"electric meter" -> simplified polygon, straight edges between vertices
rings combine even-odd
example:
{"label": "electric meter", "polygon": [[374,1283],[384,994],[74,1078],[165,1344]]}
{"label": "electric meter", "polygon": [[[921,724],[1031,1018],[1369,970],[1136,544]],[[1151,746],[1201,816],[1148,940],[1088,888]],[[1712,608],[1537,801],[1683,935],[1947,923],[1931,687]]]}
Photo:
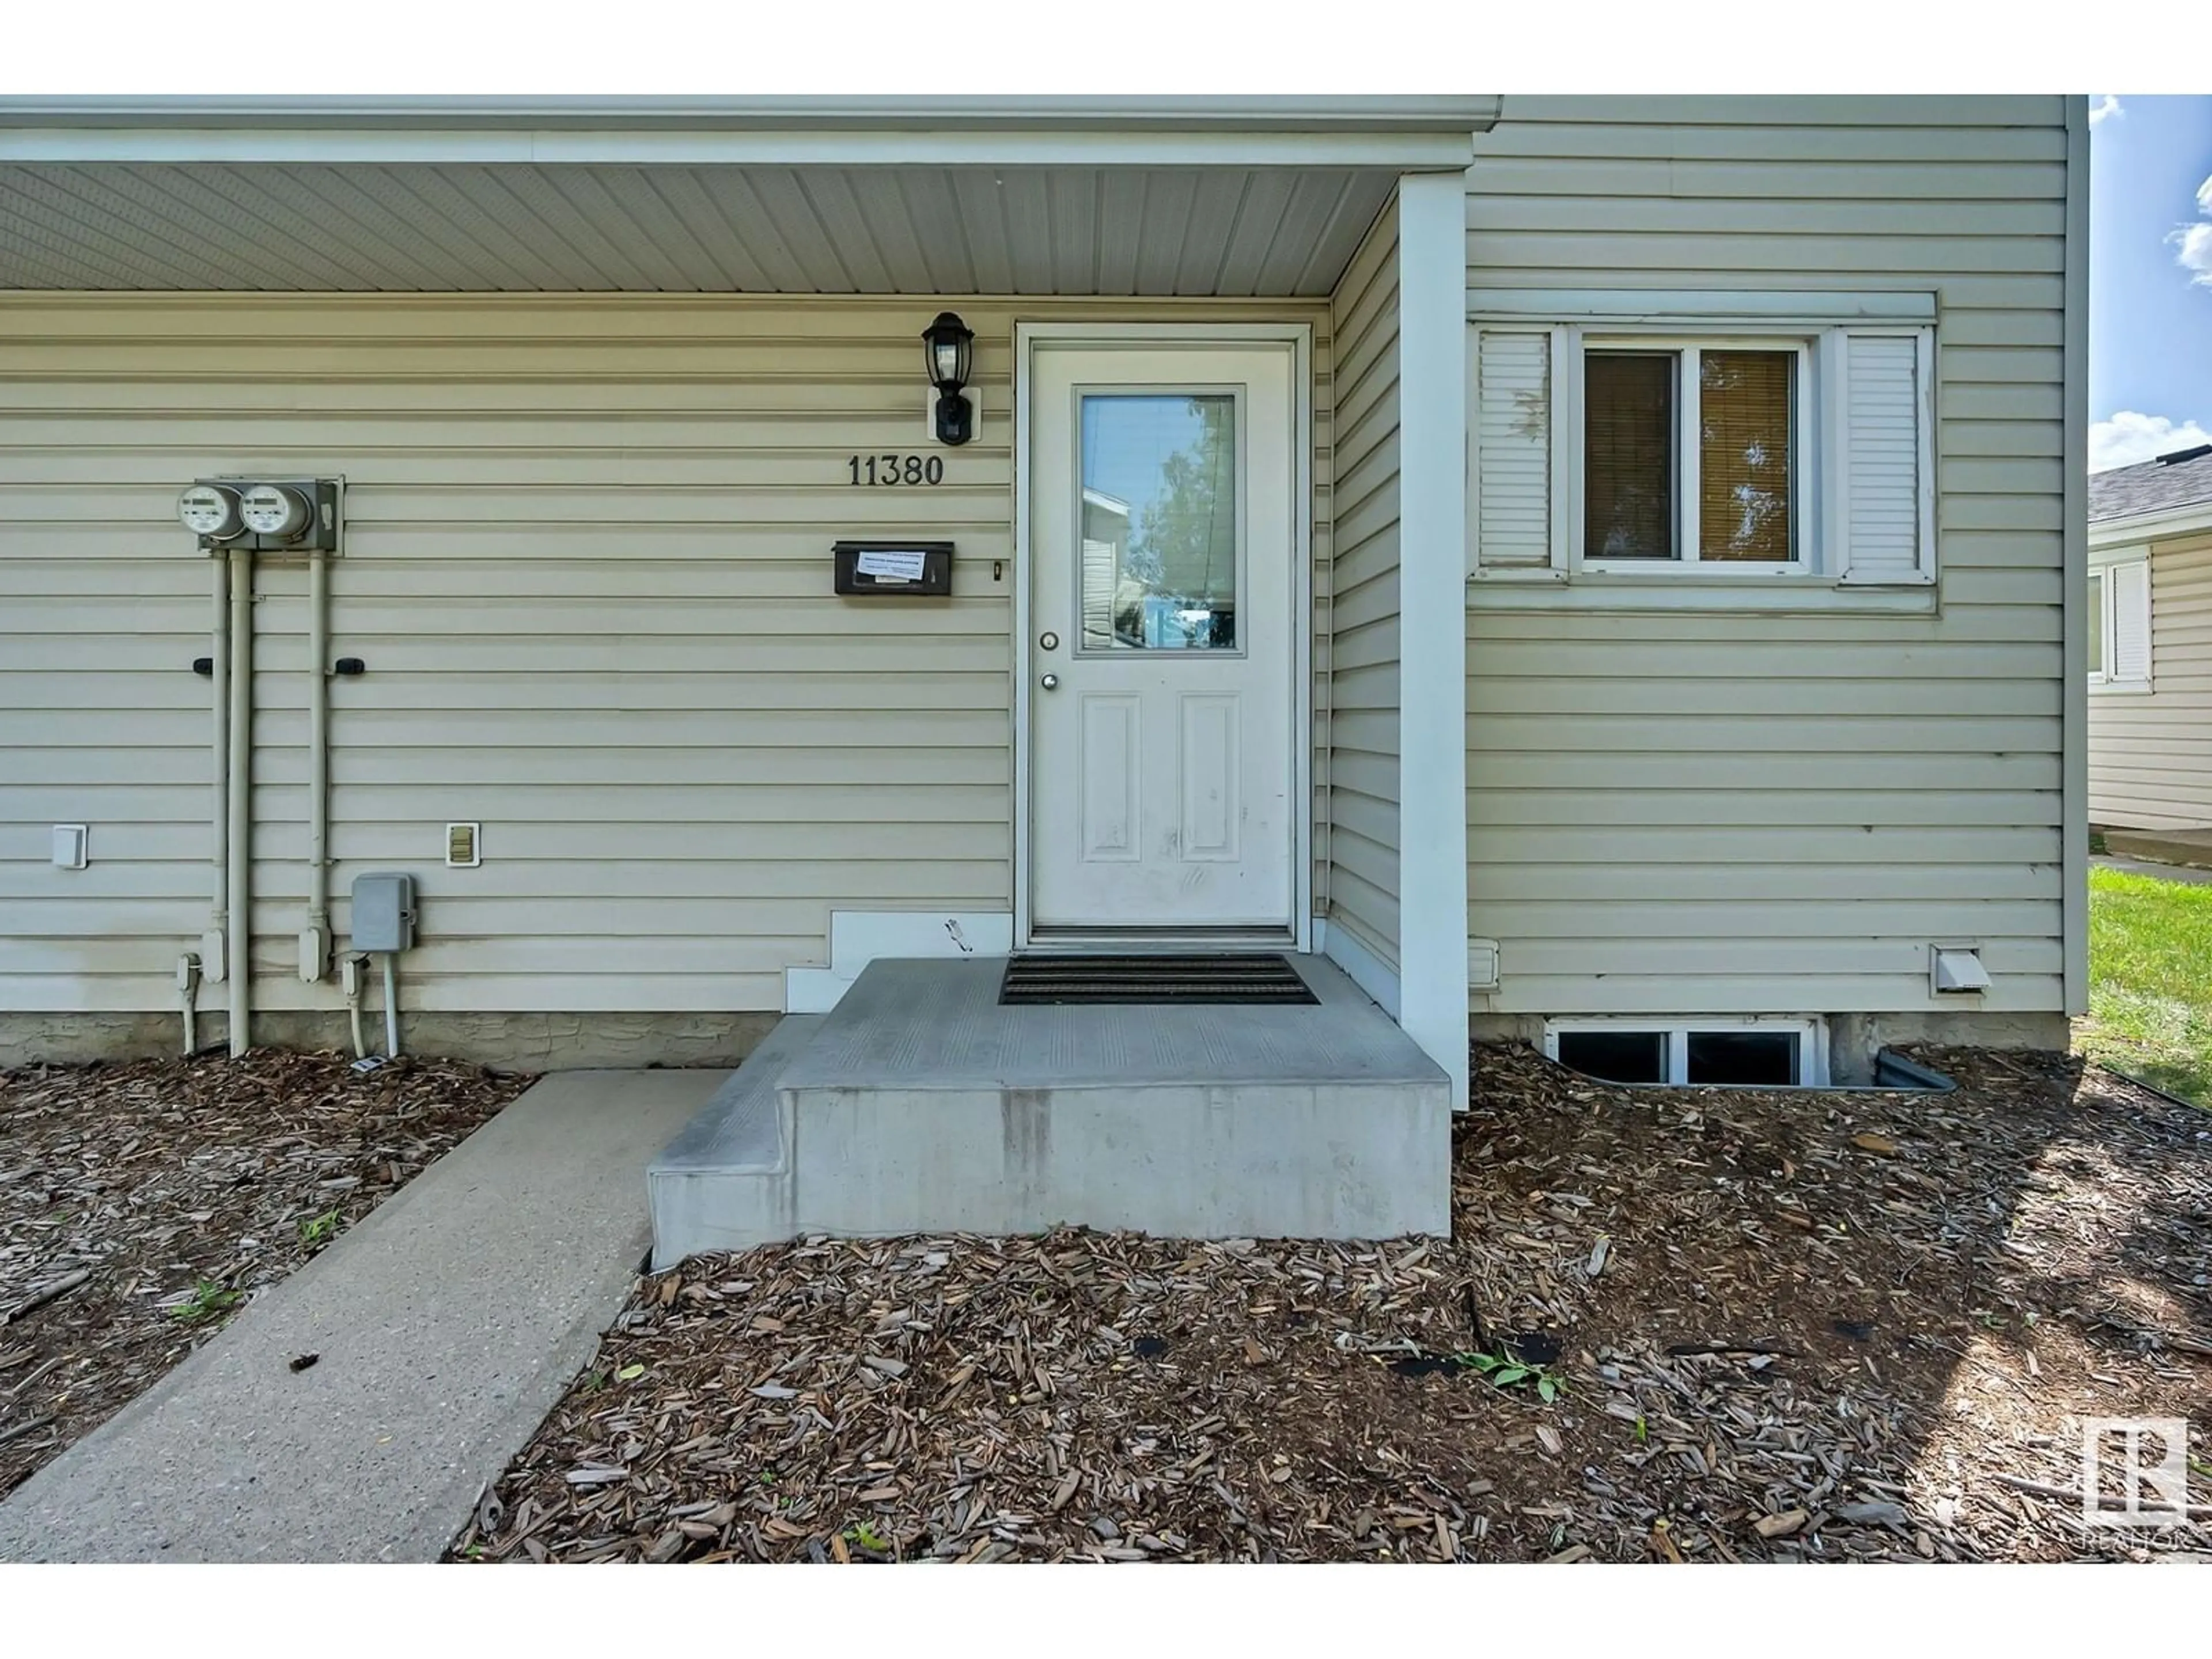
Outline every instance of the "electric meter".
{"label": "electric meter", "polygon": [[233,538],[244,528],[239,495],[235,490],[213,484],[196,483],[182,492],[178,503],[178,516],[185,528],[197,535],[219,540]]}
{"label": "electric meter", "polygon": [[239,499],[239,508],[246,527],[260,536],[288,540],[297,537],[313,521],[313,504],[301,492],[283,485],[259,483],[248,489]]}
{"label": "electric meter", "polygon": [[341,477],[258,479],[250,474],[201,477],[184,490],[178,500],[179,520],[197,536],[202,551],[262,553],[280,556],[337,551],[343,482]]}

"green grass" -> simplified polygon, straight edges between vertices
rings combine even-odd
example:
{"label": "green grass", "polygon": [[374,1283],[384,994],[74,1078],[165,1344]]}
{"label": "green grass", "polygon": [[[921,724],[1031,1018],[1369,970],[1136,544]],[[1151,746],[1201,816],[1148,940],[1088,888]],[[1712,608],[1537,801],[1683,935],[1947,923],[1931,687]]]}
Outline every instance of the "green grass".
{"label": "green grass", "polygon": [[2212,885],[2193,885],[2096,867],[2090,872],[2090,1014],[2078,1033],[2078,1045],[2085,1054],[2202,1105],[2212,1105]]}

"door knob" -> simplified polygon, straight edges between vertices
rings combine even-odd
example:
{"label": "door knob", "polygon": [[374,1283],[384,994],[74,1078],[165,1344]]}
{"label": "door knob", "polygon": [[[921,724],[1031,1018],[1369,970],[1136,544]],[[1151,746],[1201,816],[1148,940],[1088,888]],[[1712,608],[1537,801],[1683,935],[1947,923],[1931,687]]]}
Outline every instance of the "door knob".
{"label": "door knob", "polygon": [[1040,683],[1042,689],[1048,691],[1056,690],[1060,683],[1058,675],[1052,673],[1047,673],[1042,676]]}

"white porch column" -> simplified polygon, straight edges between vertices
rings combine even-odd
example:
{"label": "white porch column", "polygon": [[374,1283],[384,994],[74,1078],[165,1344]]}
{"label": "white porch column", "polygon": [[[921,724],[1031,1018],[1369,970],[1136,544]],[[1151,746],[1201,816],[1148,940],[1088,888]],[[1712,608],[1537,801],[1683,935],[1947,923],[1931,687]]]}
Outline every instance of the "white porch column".
{"label": "white porch column", "polygon": [[1399,184],[1400,610],[1400,1024],[1454,1081],[1455,1103],[1464,1104],[1468,1085],[1468,850],[1466,789],[1466,182],[1463,172],[1404,174]]}

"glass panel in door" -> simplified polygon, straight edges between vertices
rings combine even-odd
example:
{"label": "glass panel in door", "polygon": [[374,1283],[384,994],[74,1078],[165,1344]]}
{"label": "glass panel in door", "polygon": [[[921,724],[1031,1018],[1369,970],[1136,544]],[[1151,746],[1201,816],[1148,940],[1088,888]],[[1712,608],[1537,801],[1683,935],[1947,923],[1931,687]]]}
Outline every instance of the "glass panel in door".
{"label": "glass panel in door", "polygon": [[1239,565],[1237,400],[1232,393],[1083,393],[1079,422],[1080,472],[1079,649],[1085,653],[1142,650],[1234,652],[1240,648],[1237,620]]}

